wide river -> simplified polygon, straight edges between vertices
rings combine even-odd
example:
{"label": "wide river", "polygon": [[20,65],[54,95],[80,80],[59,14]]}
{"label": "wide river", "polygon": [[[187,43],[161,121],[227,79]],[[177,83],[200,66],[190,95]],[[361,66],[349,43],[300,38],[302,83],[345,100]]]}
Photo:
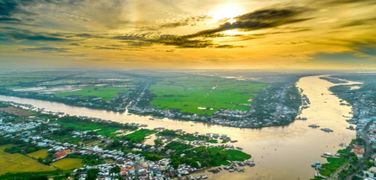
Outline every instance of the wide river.
{"label": "wide river", "polygon": [[[143,116],[133,115],[126,113],[118,113],[71,106],[59,103],[29,99],[5,96],[0,96],[0,101],[12,101],[17,103],[28,104],[32,105],[38,108],[43,108],[48,111],[61,112],[71,115],[76,115],[100,118],[118,122],[134,122],[142,124],[147,124],[149,128],[164,127],[168,129],[180,129],[191,133],[198,132],[203,134],[210,133],[227,134],[233,139],[239,140],[234,146],[242,147],[246,153],[251,154],[256,164],[254,168],[247,168],[244,173],[231,173],[223,172],[216,174],[207,173],[210,179],[284,179],[288,180],[295,179],[309,179],[313,176],[315,172],[310,166],[312,162],[319,160],[324,161],[320,156],[323,152],[329,152],[334,153],[340,148],[340,144],[344,143],[348,144],[355,136],[355,131],[347,130],[348,124],[345,119],[351,118],[351,107],[340,105],[340,99],[328,90],[333,84],[316,76],[309,76],[307,77],[302,77],[296,84],[309,99],[311,103],[309,108],[303,110],[301,116],[307,118],[307,121],[296,120],[288,126],[282,127],[274,127],[258,129],[247,129],[228,127],[183,121],[164,119],[149,120],[150,116]],[[311,124],[317,124],[323,127],[331,128],[335,132],[331,133],[326,133],[319,129],[312,129],[307,126]]]}

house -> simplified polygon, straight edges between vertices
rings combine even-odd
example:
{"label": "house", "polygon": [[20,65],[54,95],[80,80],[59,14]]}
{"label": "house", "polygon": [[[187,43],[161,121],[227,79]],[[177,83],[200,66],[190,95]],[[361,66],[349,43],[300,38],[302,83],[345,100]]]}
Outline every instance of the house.
{"label": "house", "polygon": [[73,151],[69,149],[65,149],[63,150],[58,151],[54,154],[55,160],[58,160],[63,158],[70,154],[70,153]]}
{"label": "house", "polygon": [[362,158],[364,153],[364,148],[358,145],[354,145],[353,150],[352,148],[352,152],[359,158]]}

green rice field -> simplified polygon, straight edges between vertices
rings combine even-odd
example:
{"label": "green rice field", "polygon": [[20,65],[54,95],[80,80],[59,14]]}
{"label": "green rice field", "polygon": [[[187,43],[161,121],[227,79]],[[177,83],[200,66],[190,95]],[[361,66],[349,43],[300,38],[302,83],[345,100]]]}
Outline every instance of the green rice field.
{"label": "green rice field", "polygon": [[258,92],[267,87],[267,84],[263,83],[248,81],[242,81],[229,79],[205,77],[193,76],[195,77],[190,77],[172,78],[164,80],[152,85],[150,89],[151,92],[154,96],[151,102],[151,105],[157,108],[164,109],[174,109],[184,113],[204,115],[211,115],[215,112],[221,109],[238,110],[247,111],[252,100]]}

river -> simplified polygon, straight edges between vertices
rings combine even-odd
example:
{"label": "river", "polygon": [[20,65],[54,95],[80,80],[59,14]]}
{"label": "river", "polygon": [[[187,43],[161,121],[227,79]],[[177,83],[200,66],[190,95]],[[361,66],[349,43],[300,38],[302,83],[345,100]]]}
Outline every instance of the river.
{"label": "river", "polygon": [[[283,179],[289,180],[294,179],[309,179],[313,176],[315,172],[310,166],[311,163],[318,160],[325,161],[319,156],[324,152],[329,152],[334,153],[341,148],[339,144],[344,143],[348,144],[355,136],[355,131],[345,129],[350,125],[345,121],[352,116],[351,107],[340,105],[340,99],[329,91],[329,88],[335,85],[317,76],[301,77],[296,84],[310,100],[310,106],[302,111],[300,116],[307,118],[307,121],[297,120],[285,127],[271,127],[259,129],[246,129],[229,127],[184,121],[179,121],[167,119],[160,119],[150,120],[148,116],[141,116],[124,113],[118,113],[72,106],[66,105],[59,103],[30,99],[5,96],[0,96],[0,101],[11,101],[13,102],[32,105],[38,108],[43,108],[48,111],[61,112],[71,115],[87,116],[125,123],[126,122],[134,122],[142,124],[147,124],[149,128],[163,127],[169,129],[180,129],[191,133],[198,132],[202,134],[211,133],[225,134],[238,141],[235,146],[242,147],[245,152],[251,154],[257,166],[250,168],[246,168],[245,173],[231,173],[223,172],[216,174],[207,173],[210,179]],[[325,133],[319,129],[312,129],[307,126],[311,124],[316,124],[325,127],[330,128],[335,131],[331,133]],[[351,85],[351,82],[346,83]]]}

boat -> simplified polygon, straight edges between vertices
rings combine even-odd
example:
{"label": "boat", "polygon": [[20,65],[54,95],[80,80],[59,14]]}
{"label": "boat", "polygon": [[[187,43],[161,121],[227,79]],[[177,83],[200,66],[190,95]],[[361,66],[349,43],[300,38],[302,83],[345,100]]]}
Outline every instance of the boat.
{"label": "boat", "polygon": [[295,119],[300,120],[304,120],[304,121],[308,119],[305,117],[298,117]]}
{"label": "boat", "polygon": [[329,133],[334,132],[332,129],[328,128],[321,128],[322,131]]}
{"label": "boat", "polygon": [[321,167],[321,162],[319,161],[317,161],[311,164],[312,169],[313,168],[318,169]]}
{"label": "boat", "polygon": [[350,130],[355,130],[355,127],[351,125],[348,127],[346,128]]}
{"label": "boat", "polygon": [[246,163],[245,164],[251,167],[254,167],[255,165],[255,163],[253,161],[249,160],[244,162]]}
{"label": "boat", "polygon": [[307,127],[314,128],[319,128],[320,126],[316,124],[312,124]]}
{"label": "boat", "polygon": [[334,156],[330,153],[330,152],[326,152],[322,154],[321,157],[326,158]]}

